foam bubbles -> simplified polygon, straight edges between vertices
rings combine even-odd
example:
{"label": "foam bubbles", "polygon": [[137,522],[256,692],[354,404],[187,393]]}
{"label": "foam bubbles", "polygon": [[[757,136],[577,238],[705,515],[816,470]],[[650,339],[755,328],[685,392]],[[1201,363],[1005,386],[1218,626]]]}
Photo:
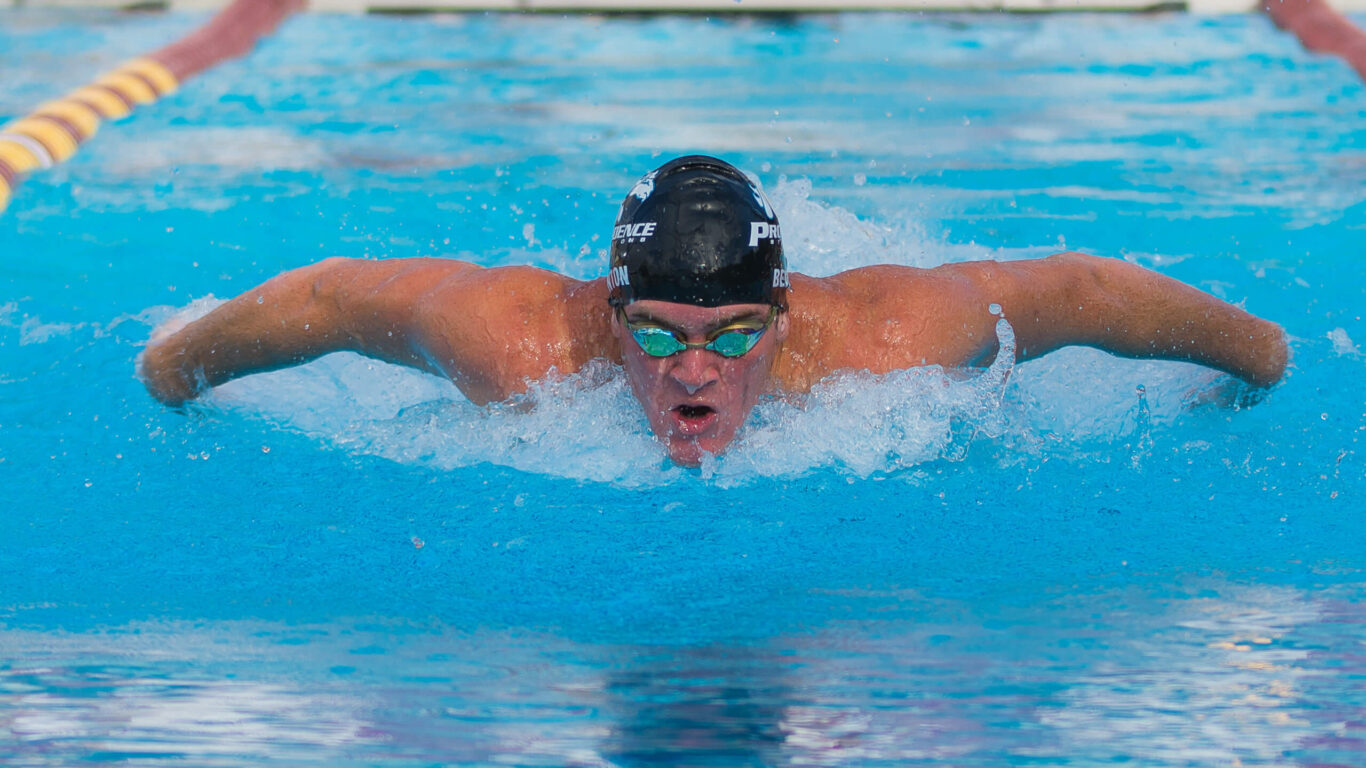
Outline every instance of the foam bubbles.
{"label": "foam bubbles", "polygon": [[971,244],[951,244],[931,237],[919,222],[911,219],[889,224],[859,217],[844,208],[814,199],[812,181],[804,178],[790,179],[782,175],[773,189],[766,191],[782,223],[784,252],[793,271],[814,276],[826,276],[858,267],[882,264],[891,264],[928,268],[945,263],[988,258],[1016,257],[1037,255],[1039,249],[1029,248],[1002,251]]}
{"label": "foam bubbles", "polygon": [[655,440],[618,367],[598,360],[572,376],[551,375],[511,401],[482,407],[471,405],[448,380],[348,353],[336,353],[302,366],[244,378],[218,387],[205,400],[211,405],[268,419],[317,437],[334,446],[361,455],[375,455],[403,464],[446,470],[490,463],[533,473],[629,486],[660,485],[680,476],[683,470],[669,464],[663,446]]}
{"label": "foam bubbles", "polygon": [[1360,356],[1360,352],[1355,344],[1348,334],[1345,329],[1339,327],[1332,330],[1327,333],[1327,337],[1331,343],[1334,353],[1340,356],[1346,356],[1353,357]]}
{"label": "foam bubbles", "polygon": [[897,371],[888,374],[850,373],[833,376],[817,384],[809,395],[760,405],[730,452],[703,462],[703,475],[726,487],[757,477],[794,477],[821,468],[832,468],[841,473],[861,477],[907,469],[938,459],[962,460],[977,434],[999,434],[1002,427],[1001,404],[1014,362],[1014,333],[1004,319],[996,325],[1001,352],[989,368],[972,376],[934,366]]}
{"label": "foam bubbles", "polygon": [[917,235],[893,239],[893,231],[889,228],[861,220],[849,211],[811,199],[812,183],[806,179],[789,180],[785,176],[781,178],[770,196],[783,227],[783,247],[792,270],[816,276],[824,276],[855,267],[883,263],[912,263],[905,250],[894,243],[923,243],[923,237]]}
{"label": "foam bubbles", "polygon": [[[962,460],[984,443],[990,460],[1013,464],[1050,453],[1080,453],[1099,449],[1125,453],[1134,437],[1135,382],[1147,385],[1144,426],[1149,430],[1171,421],[1186,407],[1183,394],[1204,384],[1209,375],[1186,364],[1122,361],[1091,350],[1068,350],[1019,367],[1014,364],[1014,333],[1002,319],[996,327],[1001,353],[985,371],[947,370],[933,366],[882,374],[844,373],[821,381],[810,393],[761,402],[727,453],[704,460],[700,473],[672,466],[661,443],[655,438],[619,367],[599,360],[572,376],[552,375],[509,402],[479,408],[463,398],[451,381],[349,353],[332,354],[303,366],[246,377],[218,387],[205,397],[207,407],[264,419],[313,436],[337,449],[439,471],[490,463],[537,474],[630,487],[651,487],[700,480],[722,487],[829,472],[853,478],[899,473],[912,480],[927,463]],[[217,300],[200,300],[170,322],[207,311]]]}
{"label": "foam bubbles", "polygon": [[[462,398],[452,384],[440,378],[343,352],[294,368],[243,378],[217,388],[205,400],[211,406],[264,418],[316,436],[339,449],[442,470],[488,463],[540,474],[626,486],[657,486],[685,480],[696,473],[669,464],[663,445],[654,438],[620,367],[599,360],[572,376],[552,375],[511,401],[481,409]],[[1000,435],[1006,425],[1001,405],[1013,366],[1014,340],[1009,324],[1000,320],[996,332],[1003,352],[989,368],[972,376],[931,366],[882,375],[846,374],[825,379],[807,395],[761,403],[729,452],[705,460],[700,477],[723,488],[771,477],[794,477],[822,470],[860,477],[912,468],[929,461],[962,459],[975,439]]]}
{"label": "foam bubbles", "polygon": [[664,448],[650,433],[641,409],[630,393],[620,369],[604,361],[597,361],[571,377],[552,376],[534,385],[524,396],[482,409],[463,401],[435,401],[404,409],[392,419],[375,420],[338,436],[363,451],[403,462],[418,462],[443,469],[489,462],[530,472],[575,479],[631,486],[662,484],[677,477],[683,471],[668,464]]}

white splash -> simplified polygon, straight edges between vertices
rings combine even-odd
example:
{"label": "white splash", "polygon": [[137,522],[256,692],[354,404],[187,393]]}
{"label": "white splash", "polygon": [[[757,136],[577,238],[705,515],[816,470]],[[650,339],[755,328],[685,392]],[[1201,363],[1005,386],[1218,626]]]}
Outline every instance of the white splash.
{"label": "white splash", "polygon": [[631,394],[619,369],[601,360],[572,376],[552,375],[509,402],[482,407],[471,404],[445,379],[348,353],[338,353],[295,368],[243,378],[218,387],[204,399],[207,405],[259,416],[314,436],[355,454],[380,456],[400,463],[446,470],[489,463],[540,474],[630,486],[663,484],[683,472],[669,464],[663,447],[651,434],[640,407]]}
{"label": "white splash", "polygon": [[19,340],[20,346],[45,343],[53,339],[68,336],[74,331],[82,328],[85,324],[75,324],[58,322],[52,323],[46,323],[35,317],[29,317],[21,324],[19,330]]}
{"label": "white splash", "polygon": [[[361,455],[380,456],[400,463],[446,470],[488,463],[540,474],[627,486],[656,486],[681,480],[692,474],[669,463],[663,445],[653,436],[620,368],[600,360],[573,376],[551,376],[512,401],[482,409],[463,399],[450,381],[344,352],[302,366],[245,378],[221,386],[204,398],[208,406],[261,417],[315,436],[339,448]],[[961,460],[974,440],[999,435],[1005,427],[1001,405],[1013,365],[1013,332],[1003,320],[997,330],[1003,352],[991,367],[973,376],[930,366],[882,375],[841,375],[822,382],[807,396],[762,404],[729,452],[704,462],[702,477],[723,487],[768,477],[793,477],[826,468],[857,477],[898,470],[941,459]]]}
{"label": "white splash", "polygon": [[980,259],[1034,256],[1054,250],[1033,248],[1004,251],[971,244],[951,244],[930,236],[919,222],[914,220],[900,221],[893,225],[860,218],[848,210],[812,198],[813,186],[808,178],[790,179],[782,175],[769,195],[782,226],[784,251],[792,271],[814,276],[826,276],[858,267],[882,264],[892,264],[928,268],[945,263]]}
{"label": "white splash", "polygon": [[849,374],[832,377],[817,384],[808,396],[761,405],[731,451],[703,462],[703,474],[723,486],[741,484],[754,477],[794,477],[818,468],[833,468],[842,473],[862,477],[904,469],[940,459],[958,460],[964,458],[975,436],[1000,434],[1003,424],[1001,405],[1014,363],[1014,332],[1004,319],[996,324],[1001,353],[986,371],[973,375],[932,366],[893,372],[885,375]]}
{"label": "white splash", "polygon": [[1339,327],[1332,330],[1327,333],[1327,337],[1332,344],[1333,350],[1338,355],[1351,357],[1360,356],[1360,351],[1345,330]]}
{"label": "white splash", "polygon": [[[1071,350],[1016,368],[1011,327],[1002,319],[996,328],[1002,352],[988,369],[976,373],[925,367],[879,375],[846,373],[820,382],[809,394],[761,403],[728,452],[704,461],[701,479],[722,487],[828,471],[853,478],[902,472],[933,462],[962,460],[981,443],[1010,463],[1096,439],[1122,450],[1132,426],[1125,422],[1134,406],[1134,383],[1146,383],[1151,425],[1171,422],[1183,408],[1181,393],[1202,378],[1191,365],[1119,360],[1091,350]],[[341,352],[294,368],[246,377],[213,389],[202,401],[207,407],[259,418],[314,436],[337,449],[445,471],[488,463],[538,474],[631,487],[653,487],[686,480],[695,474],[670,464],[662,444],[653,436],[620,368],[601,360],[572,376],[550,376],[513,401],[485,408],[470,404],[446,379]],[[201,314],[217,301],[201,300],[181,314]]]}

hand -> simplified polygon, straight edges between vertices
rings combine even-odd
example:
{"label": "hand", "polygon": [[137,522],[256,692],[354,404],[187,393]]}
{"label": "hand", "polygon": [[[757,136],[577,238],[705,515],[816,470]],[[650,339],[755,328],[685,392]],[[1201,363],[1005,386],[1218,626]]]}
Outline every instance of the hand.
{"label": "hand", "polygon": [[[183,348],[174,342],[174,332],[187,323],[183,320],[178,322],[174,319],[154,330],[152,339],[137,360],[136,365],[138,374],[150,394],[165,405],[177,406],[195,398],[203,387],[196,377],[184,371]],[[176,328],[166,329],[174,323],[178,324]]]}

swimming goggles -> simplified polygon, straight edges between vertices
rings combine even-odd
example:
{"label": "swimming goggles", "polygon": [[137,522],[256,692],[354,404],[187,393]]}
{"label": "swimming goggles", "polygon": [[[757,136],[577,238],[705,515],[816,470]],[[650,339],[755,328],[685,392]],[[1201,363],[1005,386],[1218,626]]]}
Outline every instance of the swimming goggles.
{"label": "swimming goggles", "polygon": [[748,323],[739,323],[719,329],[709,334],[707,340],[702,342],[687,342],[680,338],[678,332],[654,325],[633,323],[626,319],[624,309],[618,308],[623,323],[642,350],[649,356],[658,358],[669,357],[690,348],[701,348],[715,352],[727,358],[738,358],[752,350],[772,323],[776,315],[777,307],[772,307],[765,322],[758,326]]}

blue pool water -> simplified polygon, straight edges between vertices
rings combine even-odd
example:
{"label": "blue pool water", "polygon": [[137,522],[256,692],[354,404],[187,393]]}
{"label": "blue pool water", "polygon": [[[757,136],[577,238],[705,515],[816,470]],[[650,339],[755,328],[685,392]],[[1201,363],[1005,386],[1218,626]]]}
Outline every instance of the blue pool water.
{"label": "blue pool water", "polygon": [[[1348,66],[1303,52],[1261,17],[851,15],[761,18],[505,17],[295,18],[250,58],[224,65],[98,136],[67,164],[27,180],[0,226],[0,765],[380,765],[1358,765],[1366,758],[1366,481],[1362,245],[1366,227],[1366,94]],[[157,322],[194,314],[279,272],[327,256],[460,256],[488,265],[532,263],[596,277],[619,197],[664,155],[714,152],[756,172],[781,214],[793,269],[819,275],[878,261],[911,264],[1042,255],[1066,247],[1130,260],[1199,286],[1286,326],[1295,358],[1287,380],[1251,409],[1213,406],[1221,380],[1189,365],[1120,360],[1078,349],[966,381],[934,369],[827,381],[803,404],[765,403],[734,450],[694,471],[669,466],[622,382],[606,367],[537,388],[534,409],[474,408],[441,380],[346,355],[229,384],[183,414],[153,403],[134,376],[134,359]],[[13,117],[195,27],[204,16],[0,11],[0,117]]]}

